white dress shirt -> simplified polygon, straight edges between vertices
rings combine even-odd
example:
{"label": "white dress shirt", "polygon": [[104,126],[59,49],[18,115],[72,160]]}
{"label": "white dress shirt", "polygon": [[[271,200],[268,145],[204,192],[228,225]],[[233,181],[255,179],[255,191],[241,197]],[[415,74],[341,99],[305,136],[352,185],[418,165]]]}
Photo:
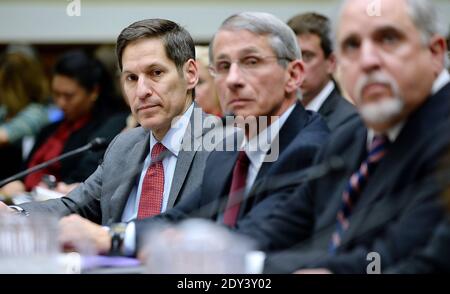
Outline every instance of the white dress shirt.
{"label": "white dress shirt", "polygon": [[[190,120],[191,115],[193,111],[193,103],[177,122],[176,127],[170,128],[164,137],[161,142],[169,152],[168,156],[165,156],[162,162],[164,170],[164,185],[163,200],[161,209],[161,213],[167,209],[167,205],[179,152],[181,148],[183,138]],[[129,222],[137,217],[138,210],[144,177],[151,162],[151,153],[150,151],[157,142],[152,133],[150,136],[150,149],[145,159],[143,167],[139,178],[129,195],[122,217],[122,222]]]}
{"label": "white dress shirt", "polygon": [[318,112],[320,108],[335,88],[334,82],[330,80],[317,96],[306,105],[305,109],[310,110],[317,112]]}
{"label": "white dress shirt", "polygon": [[[249,141],[244,140],[241,147],[243,148],[250,160],[250,164],[247,177],[245,193],[248,194],[254,182],[268,150],[277,136],[280,130],[295,107],[295,103],[285,111],[281,116],[258,135]],[[130,255],[135,252],[136,244],[136,239],[135,222],[129,222],[126,229],[124,241],[124,255]],[[270,138],[270,141],[264,140],[258,144],[258,137],[266,138]],[[270,137],[264,137],[269,133],[270,133]],[[133,219],[136,218],[137,210],[136,211]],[[219,219],[223,219],[223,213],[219,218]],[[125,222],[124,218],[121,219]]]}

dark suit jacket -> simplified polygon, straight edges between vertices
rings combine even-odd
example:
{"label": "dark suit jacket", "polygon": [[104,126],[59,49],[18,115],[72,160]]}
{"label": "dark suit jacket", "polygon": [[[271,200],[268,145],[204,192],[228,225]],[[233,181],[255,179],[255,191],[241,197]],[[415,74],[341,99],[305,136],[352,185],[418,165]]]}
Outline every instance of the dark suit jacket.
{"label": "dark suit jacket", "polygon": [[[307,111],[298,103],[279,132],[279,158],[274,162],[264,162],[259,171],[252,189],[261,182],[270,181],[273,176],[288,173],[294,170],[308,167],[312,163],[317,151],[325,142],[328,138],[329,131],[325,123],[317,113]],[[215,220],[223,213],[231,183],[232,172],[238,155],[238,151],[213,151],[207,160],[202,185],[191,195],[182,200],[179,205],[163,214],[155,217],[136,222],[137,236],[141,235],[152,223],[160,221],[179,221],[189,217],[199,217]],[[267,197],[267,193],[260,193],[243,202],[238,219],[243,219],[248,212]]]}
{"label": "dark suit jacket", "polygon": [[450,273],[450,219],[446,218],[436,229],[431,239],[425,248],[417,252],[410,258],[401,262],[385,271],[385,273],[408,274],[421,274]]}
{"label": "dark suit jacket", "polygon": [[328,254],[328,247],[331,236],[336,227],[336,216],[342,200],[342,193],[352,173],[357,170],[366,154],[366,128],[358,118],[333,134],[328,143],[321,151],[317,159],[317,163],[323,162],[334,156],[341,156],[348,168],[342,171],[328,174],[321,178],[300,186],[295,193],[280,193],[268,199],[278,202],[278,206],[271,210],[253,210],[240,225],[238,232],[251,236],[258,242],[262,249],[271,252],[266,261],[265,272],[288,273],[300,268],[325,267],[336,273],[365,273],[368,263],[366,259],[369,252],[378,252],[381,257],[381,265],[383,269],[407,257],[418,247],[423,246],[442,216],[442,208],[437,200],[442,188],[435,180],[434,175],[437,162],[443,153],[447,151],[449,138],[440,127],[448,118],[450,107],[450,84],[427,100],[421,108],[411,115],[397,138],[370,178],[353,210],[348,231],[343,235],[342,244],[333,256]]}
{"label": "dark suit jacket", "polygon": [[332,132],[338,127],[343,125],[358,115],[355,107],[344,98],[340,95],[336,87],[330,94],[322,105],[318,111],[323,117],[327,123],[329,128]]}
{"label": "dark suit jacket", "polygon": [[[31,213],[38,212],[51,213],[61,216],[75,213],[103,225],[109,225],[116,222],[120,222],[129,194],[136,183],[142,169],[146,155],[149,154],[150,132],[141,127],[137,127],[120,134],[113,140],[106,151],[102,164],[97,169],[88,179],[65,197],[50,201],[27,203],[20,206]],[[183,144],[192,140],[194,148],[188,150],[180,149],[175,169],[174,176],[169,194],[168,207],[172,207],[181,198],[193,192],[201,182],[206,159],[209,152],[199,150],[203,136],[209,129],[199,131],[196,127],[195,114],[200,112],[202,121],[206,116],[199,108],[195,108],[189,125],[183,138]]]}

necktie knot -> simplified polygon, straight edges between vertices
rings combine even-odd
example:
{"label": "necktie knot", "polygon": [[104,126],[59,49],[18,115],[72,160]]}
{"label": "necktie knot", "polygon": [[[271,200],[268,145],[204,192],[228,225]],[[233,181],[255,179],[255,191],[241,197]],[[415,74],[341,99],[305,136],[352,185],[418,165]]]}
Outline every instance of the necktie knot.
{"label": "necktie knot", "polygon": [[166,150],[166,148],[162,143],[158,142],[153,147],[151,151],[151,159],[153,162],[156,161],[161,161],[160,156],[162,152]]}
{"label": "necktie knot", "polygon": [[386,148],[386,147],[389,143],[389,139],[386,135],[382,134],[378,134],[380,135],[375,135],[372,141],[371,145],[369,149],[371,150],[382,147],[382,148]]}
{"label": "necktie knot", "polygon": [[386,153],[388,145],[389,145],[389,140],[387,136],[385,135],[375,135],[369,148],[367,160],[369,164],[377,162],[383,158]]}

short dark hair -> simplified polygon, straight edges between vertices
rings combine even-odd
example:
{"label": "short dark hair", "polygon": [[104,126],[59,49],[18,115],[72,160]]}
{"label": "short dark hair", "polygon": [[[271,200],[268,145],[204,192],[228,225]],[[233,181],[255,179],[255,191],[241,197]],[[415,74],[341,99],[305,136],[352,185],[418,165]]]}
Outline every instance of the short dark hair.
{"label": "short dark hair", "polygon": [[329,19],[325,16],[314,12],[309,12],[311,13],[306,13],[297,15],[291,18],[287,23],[289,27],[293,30],[296,35],[311,34],[317,35],[320,39],[321,47],[324,53],[325,57],[329,57],[333,50],[331,38],[330,33],[330,23]]}
{"label": "short dark hair", "polygon": [[174,22],[164,19],[146,19],[134,23],[123,29],[117,39],[116,48],[117,57],[120,70],[122,71],[122,58],[123,52],[128,45],[136,40],[148,38],[161,38],[164,44],[167,57],[175,63],[177,70],[181,73],[184,64],[190,59],[195,59],[195,47],[194,42],[190,34],[185,29]]}

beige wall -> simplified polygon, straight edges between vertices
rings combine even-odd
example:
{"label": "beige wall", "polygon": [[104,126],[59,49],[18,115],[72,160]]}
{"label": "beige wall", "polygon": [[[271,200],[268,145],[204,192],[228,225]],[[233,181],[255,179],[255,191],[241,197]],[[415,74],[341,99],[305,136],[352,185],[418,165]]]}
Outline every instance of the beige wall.
{"label": "beige wall", "polygon": [[[27,0],[1,0],[0,5],[0,43],[20,42],[43,43],[89,43],[114,42],[116,37],[122,28],[137,20],[155,17],[171,19],[178,22],[187,28],[197,41],[208,41],[223,19],[232,14],[241,11],[266,11],[276,15],[285,21],[295,14],[306,11],[314,10],[330,16],[337,7],[335,0],[306,0],[225,0],[221,1],[201,0],[160,0],[156,1],[146,0],[136,0],[130,1],[120,0],[79,0],[81,4],[81,15],[69,17],[66,13],[66,9],[71,0],[49,0],[45,1]],[[448,19],[450,15],[450,0],[435,0],[442,14]]]}

